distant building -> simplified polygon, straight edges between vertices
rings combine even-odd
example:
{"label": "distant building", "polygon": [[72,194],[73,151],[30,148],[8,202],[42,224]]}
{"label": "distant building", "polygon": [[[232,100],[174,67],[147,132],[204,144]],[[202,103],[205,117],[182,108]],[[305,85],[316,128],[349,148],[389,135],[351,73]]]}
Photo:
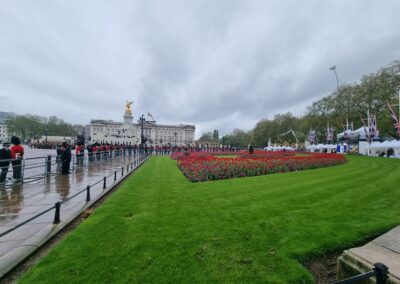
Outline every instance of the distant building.
{"label": "distant building", "polygon": [[90,132],[91,126],[92,125],[88,124],[86,125],[85,126],[84,137],[85,141],[88,141],[90,136]]}
{"label": "distant building", "polygon": [[9,138],[7,132],[7,126],[5,125],[0,125],[0,144],[2,144],[4,142],[9,140]]}
{"label": "distant building", "polygon": [[91,120],[90,127],[90,134],[85,134],[91,138],[91,142],[108,143],[141,144],[141,132],[143,126],[143,135],[147,140],[146,145],[168,145],[175,146],[194,145],[195,141],[195,125],[183,125],[185,124],[173,125],[158,124],[149,113],[150,121],[144,120],[143,123],[139,119],[137,123],[133,123],[133,116],[130,108],[130,104],[127,104],[124,117],[124,122],[115,122],[111,120]]}
{"label": "distant building", "polygon": [[12,112],[1,112],[0,110],[0,125],[4,125],[8,119],[13,118],[17,117],[16,116],[16,114]]}
{"label": "distant building", "polygon": [[8,143],[9,139],[7,131],[6,121],[11,118],[15,118],[16,114],[11,112],[0,112],[0,144],[7,141]]}

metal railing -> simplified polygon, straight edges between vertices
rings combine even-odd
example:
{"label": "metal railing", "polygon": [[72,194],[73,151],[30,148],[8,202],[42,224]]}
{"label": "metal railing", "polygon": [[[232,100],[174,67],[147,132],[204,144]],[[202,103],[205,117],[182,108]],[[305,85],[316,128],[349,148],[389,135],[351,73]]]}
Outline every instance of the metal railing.
{"label": "metal railing", "polygon": [[389,272],[388,267],[383,264],[378,262],[374,264],[374,266],[373,270],[365,273],[361,274],[345,279],[332,283],[335,284],[349,284],[358,282],[372,277],[376,277],[376,284],[386,284],[387,282]]}
{"label": "metal railing", "polygon": [[[2,163],[8,163],[7,166],[0,167],[0,175],[4,168],[7,168],[5,181],[0,180],[0,184],[6,184],[10,180],[21,183],[26,182],[35,181],[61,172],[61,164],[62,162],[60,156],[54,155],[49,155],[40,157],[21,159],[9,159],[0,161]],[[103,161],[126,156],[136,156],[144,153],[137,150],[129,149],[122,150],[115,150],[95,152],[86,152],[83,154],[71,154],[70,169],[75,170],[76,168],[88,166]]]}
{"label": "metal railing", "polygon": [[[84,192],[86,192],[86,196],[85,201],[88,202],[92,200],[90,194],[93,187],[102,182],[103,182],[102,189],[106,189],[107,185],[107,179],[113,176],[113,182],[117,182],[117,171],[115,171],[108,176],[104,176],[101,180],[88,185],[83,189],[74,194],[66,199],[62,201],[57,201],[52,207],[48,208],[28,219],[1,233],[0,234],[0,238],[12,232],[26,224],[32,221],[54,209],[55,209],[53,224],[58,224],[61,220],[61,205],[69,201]],[[145,162],[152,154],[148,154],[143,156],[140,156],[132,162],[128,163],[126,166],[127,171],[126,174],[128,174],[130,168],[130,172],[132,172]],[[124,175],[124,170],[125,166],[121,166],[121,179]]]}

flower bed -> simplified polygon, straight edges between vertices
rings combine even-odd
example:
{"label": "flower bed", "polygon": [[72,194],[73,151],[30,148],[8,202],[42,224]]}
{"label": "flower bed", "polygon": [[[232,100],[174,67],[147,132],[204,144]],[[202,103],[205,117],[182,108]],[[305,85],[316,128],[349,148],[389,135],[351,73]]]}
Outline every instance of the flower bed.
{"label": "flower bed", "polygon": [[[298,156],[293,152],[271,152],[257,151],[253,154],[248,154],[248,152],[226,152],[210,153],[198,152],[185,155],[178,153],[173,154],[172,158],[177,160],[178,166],[185,176],[191,181],[203,181],[225,179],[240,177],[256,176],[275,173],[281,173],[309,169],[331,166],[343,163],[347,161],[343,155],[336,154],[308,153],[304,155]],[[224,158],[223,155],[237,155],[239,158]]]}

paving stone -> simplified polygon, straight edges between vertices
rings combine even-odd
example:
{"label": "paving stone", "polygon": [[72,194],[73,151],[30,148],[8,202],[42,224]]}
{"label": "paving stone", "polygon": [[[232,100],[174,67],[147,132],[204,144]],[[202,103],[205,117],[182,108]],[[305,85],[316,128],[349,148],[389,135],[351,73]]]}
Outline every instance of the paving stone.
{"label": "paving stone", "polygon": [[[0,238],[0,277],[6,273],[34,251],[65,226],[79,215],[82,211],[88,207],[107,192],[116,184],[113,179],[114,175],[107,180],[107,187],[105,191],[103,187],[102,177],[112,175],[117,170],[117,182],[127,177],[126,172],[126,164],[130,163],[137,157],[131,156],[122,156],[116,159],[93,163],[86,167],[78,168],[69,175],[64,175],[58,174],[49,178],[42,178],[34,182],[19,184],[6,185],[0,188],[0,234],[6,231],[16,225],[51,207],[57,202],[66,199],[80,191],[86,189],[87,185],[102,181],[91,189],[91,202],[86,202],[86,191],[61,205],[61,222],[58,224],[52,224],[54,217],[54,209],[10,233]],[[122,165],[124,168],[124,176],[121,177],[120,173]]]}
{"label": "paving stone", "polygon": [[[400,225],[390,231],[365,245],[361,247],[354,248],[344,251],[341,257],[338,258],[338,279],[343,279],[372,270],[374,263],[381,262],[389,268],[389,275],[388,284],[395,283],[400,284]],[[375,283],[372,279],[361,283]]]}

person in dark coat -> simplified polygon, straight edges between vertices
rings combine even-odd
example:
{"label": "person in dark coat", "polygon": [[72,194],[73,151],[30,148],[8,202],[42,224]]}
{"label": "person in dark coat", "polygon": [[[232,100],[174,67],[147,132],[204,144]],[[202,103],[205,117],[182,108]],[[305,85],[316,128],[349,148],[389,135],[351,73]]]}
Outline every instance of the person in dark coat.
{"label": "person in dark coat", "polygon": [[71,150],[69,145],[65,142],[63,142],[60,149],[60,150],[61,170],[62,174],[69,174],[69,171],[71,159]]}
{"label": "person in dark coat", "polygon": [[10,144],[8,143],[3,143],[3,147],[4,148],[0,149],[0,165],[1,171],[0,178],[0,182],[5,182],[6,180],[7,175],[9,167],[11,157],[11,153],[10,148],[9,150]]}

